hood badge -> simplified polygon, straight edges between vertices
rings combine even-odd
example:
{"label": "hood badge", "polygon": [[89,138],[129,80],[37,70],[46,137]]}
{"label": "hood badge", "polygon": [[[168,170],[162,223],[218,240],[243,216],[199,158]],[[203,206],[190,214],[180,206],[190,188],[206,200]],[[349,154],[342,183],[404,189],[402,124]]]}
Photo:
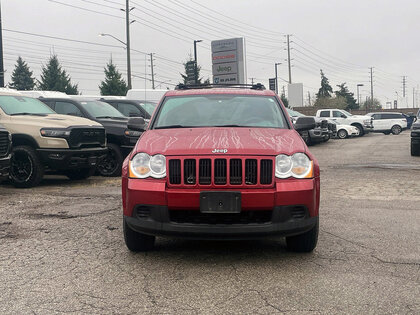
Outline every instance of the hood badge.
{"label": "hood badge", "polygon": [[227,149],[216,149],[212,150],[212,152],[213,154],[220,153],[226,154],[228,151]]}

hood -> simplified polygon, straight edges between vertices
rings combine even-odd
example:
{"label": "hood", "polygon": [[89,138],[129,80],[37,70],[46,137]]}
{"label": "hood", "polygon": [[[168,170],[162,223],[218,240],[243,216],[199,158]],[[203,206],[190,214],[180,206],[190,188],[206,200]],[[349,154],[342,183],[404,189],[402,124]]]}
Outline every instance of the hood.
{"label": "hood", "polygon": [[100,124],[94,121],[84,118],[74,116],[66,115],[54,114],[50,114],[46,116],[27,115],[23,115],[9,116],[10,120],[13,124],[20,124],[28,126],[38,126],[41,128],[49,128],[47,127],[56,128],[66,128],[72,126],[100,126]]}
{"label": "hood", "polygon": [[364,119],[369,119],[369,121],[372,117],[371,116],[363,115],[354,115],[350,116],[353,118]]}
{"label": "hood", "polygon": [[305,152],[306,148],[303,141],[299,135],[295,130],[287,129],[261,128],[184,128],[180,129],[155,129],[144,132],[137,144],[135,152],[145,152],[152,155],[160,153],[168,156],[181,155],[259,155],[274,156],[281,153],[290,154],[297,152]]}
{"label": "hood", "polygon": [[104,118],[100,118],[95,120],[104,126],[104,127],[123,128],[124,130],[128,128],[127,127],[128,118],[126,119],[118,119]]}

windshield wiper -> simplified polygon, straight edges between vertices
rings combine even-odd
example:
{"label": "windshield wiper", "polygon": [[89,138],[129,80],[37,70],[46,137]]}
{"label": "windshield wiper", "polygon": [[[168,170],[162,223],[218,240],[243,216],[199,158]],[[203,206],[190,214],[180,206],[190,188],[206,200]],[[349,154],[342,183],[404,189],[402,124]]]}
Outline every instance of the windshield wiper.
{"label": "windshield wiper", "polygon": [[43,113],[33,113],[23,112],[19,112],[21,113],[16,113],[10,114],[10,116],[23,115],[27,115],[42,116],[46,116],[49,114]]}
{"label": "windshield wiper", "polygon": [[224,125],[216,125],[212,127],[250,127],[248,126],[244,126],[233,124],[228,124]]}
{"label": "windshield wiper", "polygon": [[120,119],[125,120],[126,118],[127,117],[122,117],[106,116],[98,116],[95,118],[100,119],[104,118],[109,119]]}
{"label": "windshield wiper", "polygon": [[164,129],[181,128],[195,128],[198,126],[193,126],[177,125],[169,125],[165,126],[160,126],[153,128],[156,129]]}

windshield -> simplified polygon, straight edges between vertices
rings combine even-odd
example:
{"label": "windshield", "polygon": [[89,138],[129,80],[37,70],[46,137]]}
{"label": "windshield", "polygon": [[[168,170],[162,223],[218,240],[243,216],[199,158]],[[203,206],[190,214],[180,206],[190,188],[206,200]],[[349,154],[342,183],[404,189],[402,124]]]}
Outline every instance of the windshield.
{"label": "windshield", "polygon": [[346,115],[349,116],[354,116],[352,114],[344,110],[340,110]]}
{"label": "windshield", "polygon": [[87,112],[91,115],[96,118],[122,118],[126,117],[111,105],[107,103],[98,101],[81,101],[80,103]]}
{"label": "windshield", "polygon": [[143,107],[149,115],[152,115],[155,109],[157,104],[156,103],[146,102],[139,102],[139,105]]}
{"label": "windshield", "polygon": [[55,112],[45,104],[38,100],[30,97],[18,96],[2,95],[0,98],[0,107],[6,114],[11,115],[27,114],[38,115],[42,115],[55,114]]}
{"label": "windshield", "polygon": [[292,110],[288,108],[286,108],[287,112],[288,112],[289,116],[294,117],[301,117],[306,116],[296,111]]}
{"label": "windshield", "polygon": [[228,95],[199,95],[183,97],[168,97],[160,108],[155,122],[153,128],[209,127],[220,127],[224,126],[243,127],[257,127],[288,128],[285,118],[281,110],[279,105],[274,97],[260,96]]}

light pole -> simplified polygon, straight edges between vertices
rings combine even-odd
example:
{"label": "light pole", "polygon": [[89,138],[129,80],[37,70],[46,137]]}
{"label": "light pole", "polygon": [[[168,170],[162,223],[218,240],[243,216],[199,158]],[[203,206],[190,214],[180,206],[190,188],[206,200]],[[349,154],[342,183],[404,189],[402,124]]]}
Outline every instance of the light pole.
{"label": "light pole", "polygon": [[128,89],[130,89],[132,88],[131,79],[131,69],[130,54],[130,50],[127,44],[127,43],[124,42],[111,34],[103,33],[102,33],[98,35],[101,36],[107,36],[111,37],[124,45],[127,51],[127,83]]}
{"label": "light pole", "polygon": [[364,84],[357,84],[357,99],[358,105],[360,108],[360,104],[359,91],[359,87],[364,86]]}
{"label": "light pole", "polygon": [[278,94],[278,77],[277,66],[281,64],[282,63],[275,63],[275,81],[276,87],[275,85],[276,94]]}
{"label": "light pole", "polygon": [[197,57],[196,44],[200,42],[202,42],[202,40],[194,40],[194,53],[195,69],[194,73],[195,79],[195,84],[198,84],[198,72],[197,61]]}

